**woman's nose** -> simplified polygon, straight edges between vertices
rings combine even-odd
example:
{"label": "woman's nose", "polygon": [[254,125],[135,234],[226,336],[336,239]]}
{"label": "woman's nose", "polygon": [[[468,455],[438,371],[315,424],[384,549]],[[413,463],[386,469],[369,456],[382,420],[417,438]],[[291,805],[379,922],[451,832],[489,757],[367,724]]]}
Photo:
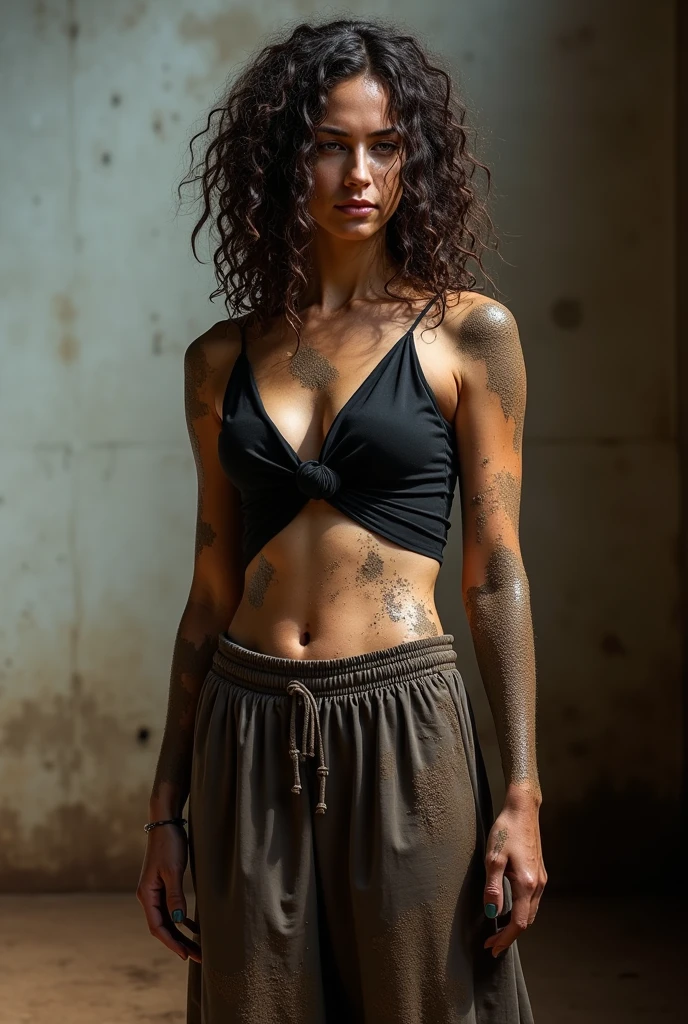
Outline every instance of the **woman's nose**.
{"label": "woman's nose", "polygon": [[350,166],[347,175],[347,181],[356,184],[368,184],[371,180],[371,175],[365,151],[356,151],[355,157]]}

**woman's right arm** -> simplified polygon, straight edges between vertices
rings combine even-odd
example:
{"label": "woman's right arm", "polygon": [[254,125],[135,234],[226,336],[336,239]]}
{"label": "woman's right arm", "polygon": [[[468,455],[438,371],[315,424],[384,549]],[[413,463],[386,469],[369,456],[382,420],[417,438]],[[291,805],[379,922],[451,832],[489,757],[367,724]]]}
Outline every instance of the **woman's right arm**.
{"label": "woman's right arm", "polygon": [[230,621],[241,598],[243,583],[241,560],[241,519],[238,493],[221,468],[218,458],[218,437],[221,425],[215,406],[218,375],[226,368],[228,353],[225,324],[220,323],[190,344],[184,356],[184,401],[187,427],[196,465],[197,481],[197,507],[194,570],[188,599],[179,624],[173,651],[166,723],[149,804],[151,816],[180,816],[188,795],[195,714],[200,688],[211,664],[219,633]]}
{"label": "woman's right arm", "polygon": [[[221,423],[214,404],[219,382],[225,376],[237,333],[235,326],[220,322],[189,345],[184,356],[184,401],[187,427],[197,472],[197,507],[194,567],[189,595],[179,624],[173,649],[166,721],[149,804],[150,821],[181,816],[189,792],[195,716],[201,686],[210,667],[220,632],[231,620],[242,595],[241,515],[238,493],[220,467],[217,451]],[[187,915],[181,884],[186,863],[186,843],[176,826],[165,826],[151,830],[137,895],[146,912],[150,930],[170,948],[187,958],[181,935],[165,921],[164,910],[180,909]]]}

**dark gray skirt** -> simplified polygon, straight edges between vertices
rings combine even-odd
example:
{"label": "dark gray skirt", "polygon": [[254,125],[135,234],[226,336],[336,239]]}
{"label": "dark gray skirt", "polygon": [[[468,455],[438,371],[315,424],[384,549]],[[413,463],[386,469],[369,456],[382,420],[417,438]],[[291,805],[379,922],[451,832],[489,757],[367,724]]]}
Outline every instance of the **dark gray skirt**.
{"label": "dark gray skirt", "polygon": [[509,880],[504,878],[504,914],[495,921],[485,917],[483,907],[485,840],[494,819],[491,798],[469,698],[457,667],[452,634],[420,639],[361,655],[325,660],[294,660],[257,653],[240,646],[222,632],[197,708],[189,807],[189,864],[196,897],[195,912],[203,963],[188,962],[187,1024],[459,1024],[531,1024],[533,1019],[516,942],[496,959],[482,943],[509,919],[512,902]]}

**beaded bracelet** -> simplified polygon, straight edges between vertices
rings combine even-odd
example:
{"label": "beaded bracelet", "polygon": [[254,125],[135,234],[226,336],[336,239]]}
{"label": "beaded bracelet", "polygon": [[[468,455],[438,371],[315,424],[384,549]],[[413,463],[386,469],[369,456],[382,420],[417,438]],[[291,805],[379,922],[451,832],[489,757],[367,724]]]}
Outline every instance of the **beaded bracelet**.
{"label": "beaded bracelet", "polygon": [[187,824],[187,819],[180,817],[176,817],[176,818],[160,820],[160,821],[149,822],[144,825],[144,831],[148,832],[157,826],[170,823],[179,824],[183,826]]}

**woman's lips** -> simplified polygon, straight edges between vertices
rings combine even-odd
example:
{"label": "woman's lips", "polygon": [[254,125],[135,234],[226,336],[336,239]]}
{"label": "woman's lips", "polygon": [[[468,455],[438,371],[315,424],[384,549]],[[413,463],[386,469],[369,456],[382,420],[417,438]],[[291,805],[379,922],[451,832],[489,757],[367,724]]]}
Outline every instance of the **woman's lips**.
{"label": "woman's lips", "polygon": [[377,207],[373,204],[336,204],[336,208],[348,215],[361,217],[366,216],[373,212]]}

